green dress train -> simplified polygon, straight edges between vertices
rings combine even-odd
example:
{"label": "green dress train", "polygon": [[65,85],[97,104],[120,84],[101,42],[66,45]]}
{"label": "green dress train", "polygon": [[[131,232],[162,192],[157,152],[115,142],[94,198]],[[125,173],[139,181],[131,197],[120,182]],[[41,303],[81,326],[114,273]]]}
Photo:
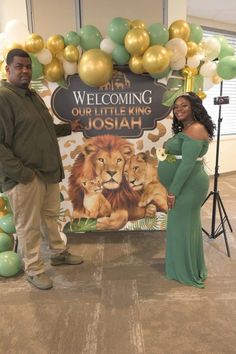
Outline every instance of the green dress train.
{"label": "green dress train", "polygon": [[165,265],[167,278],[176,280],[185,284],[203,288],[207,273],[204,259],[202,233],[200,214],[201,206],[205,199],[209,188],[209,178],[204,169],[203,162],[196,159],[203,156],[208,151],[208,141],[195,140],[180,132],[166,142],[164,148],[168,154],[178,155],[182,155],[182,159],[172,160],[174,159],[167,159],[158,163],[158,173],[160,181],[167,189],[169,193],[173,193],[176,197],[174,208],[168,211],[167,234],[166,257]]}

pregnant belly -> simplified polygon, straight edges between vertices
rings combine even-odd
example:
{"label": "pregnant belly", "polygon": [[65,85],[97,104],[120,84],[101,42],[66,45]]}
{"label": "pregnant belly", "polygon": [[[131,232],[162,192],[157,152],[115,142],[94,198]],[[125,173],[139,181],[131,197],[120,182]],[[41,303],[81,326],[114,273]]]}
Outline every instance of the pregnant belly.
{"label": "pregnant belly", "polygon": [[168,189],[171,184],[171,183],[176,172],[177,166],[178,166],[178,162],[171,163],[169,162],[164,161],[160,161],[158,165],[158,176],[161,183]]}

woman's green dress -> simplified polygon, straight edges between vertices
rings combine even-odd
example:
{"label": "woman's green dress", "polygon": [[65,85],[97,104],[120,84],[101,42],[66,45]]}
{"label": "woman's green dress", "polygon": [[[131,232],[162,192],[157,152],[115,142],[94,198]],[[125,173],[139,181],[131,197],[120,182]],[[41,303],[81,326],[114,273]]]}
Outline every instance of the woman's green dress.
{"label": "woman's green dress", "polygon": [[182,283],[202,288],[207,275],[207,271],[204,260],[202,233],[200,214],[201,206],[207,195],[209,184],[209,178],[204,169],[203,162],[196,159],[203,156],[208,151],[208,141],[195,140],[180,132],[166,142],[164,148],[168,154],[181,155],[182,159],[173,160],[168,158],[163,161],[159,161],[158,168],[158,173],[160,181],[167,189],[169,193],[173,193],[176,196],[175,207],[168,212],[167,231],[166,260],[166,272],[167,278],[176,280]]}

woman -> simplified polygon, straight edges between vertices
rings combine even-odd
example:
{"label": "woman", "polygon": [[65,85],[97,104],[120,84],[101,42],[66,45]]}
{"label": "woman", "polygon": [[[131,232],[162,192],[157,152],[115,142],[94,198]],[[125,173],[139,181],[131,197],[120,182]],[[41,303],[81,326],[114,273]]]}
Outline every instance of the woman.
{"label": "woman", "polygon": [[173,110],[173,122],[172,129],[175,135],[164,144],[165,153],[158,165],[158,174],[161,182],[168,189],[168,209],[166,261],[166,272],[167,278],[176,280],[182,283],[200,288],[204,288],[204,281],[207,275],[207,271],[204,260],[202,234],[200,216],[200,208],[206,197],[209,186],[209,178],[204,169],[202,157],[206,154],[210,140],[212,139],[215,127],[212,121],[202,103],[201,99],[194,92],[189,92],[177,98],[174,103]]}

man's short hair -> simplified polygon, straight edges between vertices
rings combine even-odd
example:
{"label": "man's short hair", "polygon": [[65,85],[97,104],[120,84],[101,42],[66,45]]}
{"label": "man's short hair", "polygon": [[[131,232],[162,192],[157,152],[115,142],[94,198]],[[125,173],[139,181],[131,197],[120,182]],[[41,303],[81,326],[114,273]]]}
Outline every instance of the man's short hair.
{"label": "man's short hair", "polygon": [[21,49],[17,48],[10,50],[7,55],[6,60],[7,65],[10,65],[13,61],[15,56],[26,58],[29,58],[31,61],[30,55],[28,53]]}

